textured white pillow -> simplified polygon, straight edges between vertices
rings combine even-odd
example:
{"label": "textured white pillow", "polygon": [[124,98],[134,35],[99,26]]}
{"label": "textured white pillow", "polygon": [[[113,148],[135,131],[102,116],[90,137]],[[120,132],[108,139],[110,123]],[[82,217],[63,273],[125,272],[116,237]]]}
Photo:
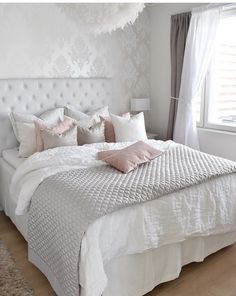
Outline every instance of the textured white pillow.
{"label": "textured white pillow", "polygon": [[39,118],[46,122],[47,125],[49,125],[53,126],[59,123],[64,121],[64,108],[57,108],[50,110],[46,111],[39,116]]}
{"label": "textured white pillow", "polygon": [[82,120],[89,119],[92,117],[95,118],[96,122],[100,122],[100,116],[109,116],[108,106],[102,107],[95,110],[91,111],[87,113],[82,112],[73,106],[69,105],[67,105],[66,108],[66,115],[78,121]]}
{"label": "textured white pillow", "polygon": [[93,116],[88,116],[88,117],[84,119],[78,120],[76,121],[75,119],[75,124],[80,128],[85,128],[83,129],[89,128],[95,124],[100,122],[97,121],[97,116],[95,115]]}
{"label": "textured white pillow", "polygon": [[19,149],[19,157],[28,157],[37,151],[35,126],[34,122],[37,121],[43,120],[46,125],[50,128],[63,121],[64,119],[64,108],[58,108],[50,110],[43,113],[38,117],[32,114],[18,113],[14,112],[10,113],[9,117],[13,127],[13,130],[17,139],[20,144]]}
{"label": "textured white pillow", "polygon": [[123,117],[112,114],[110,114],[114,128],[116,142],[137,141],[143,140],[147,140],[147,136],[146,134],[144,116],[143,112],[133,116],[129,119],[127,119]]}
{"label": "textured white pillow", "polygon": [[66,108],[66,115],[78,121],[86,119],[87,119],[91,116],[89,116],[83,112],[82,112],[78,110],[74,107],[70,105],[67,105]]}
{"label": "textured white pillow", "polygon": [[77,126],[75,126],[61,134],[54,133],[52,130],[48,130],[46,129],[41,131],[42,139],[43,139],[44,147],[45,150],[48,149],[64,146],[77,146]]}
{"label": "textured white pillow", "polygon": [[19,135],[18,133],[18,135],[20,139],[19,154],[18,152],[19,157],[28,157],[34,153],[36,152],[36,137],[34,125],[31,123],[22,122],[18,122],[17,125]]}
{"label": "textured white pillow", "polygon": [[[38,119],[37,118],[35,115],[29,114],[19,113],[11,112],[9,115],[10,120],[12,125],[15,136],[18,141],[19,142],[20,142],[20,138],[17,123],[28,123],[33,125],[33,122]],[[19,125],[19,129],[20,127],[22,125]]]}
{"label": "textured white pillow", "polygon": [[56,108],[47,111],[43,113],[38,117],[32,114],[22,113],[11,112],[9,116],[11,121],[14,133],[18,142],[22,142],[19,136],[19,131],[18,122],[31,123],[34,128],[34,121],[38,120],[38,118],[42,119],[47,125],[51,126],[55,125],[61,121],[64,121],[64,108]]}
{"label": "textured white pillow", "polygon": [[90,111],[86,114],[91,115],[95,115],[99,116],[108,117],[109,115],[109,113],[108,106],[103,106],[105,107],[101,107],[96,109],[92,111]]}
{"label": "textured white pillow", "polygon": [[95,124],[89,127],[86,127],[78,126],[77,135],[77,139],[78,145],[81,145],[94,143],[105,142],[105,126],[104,122],[98,122],[100,123],[95,123]]}

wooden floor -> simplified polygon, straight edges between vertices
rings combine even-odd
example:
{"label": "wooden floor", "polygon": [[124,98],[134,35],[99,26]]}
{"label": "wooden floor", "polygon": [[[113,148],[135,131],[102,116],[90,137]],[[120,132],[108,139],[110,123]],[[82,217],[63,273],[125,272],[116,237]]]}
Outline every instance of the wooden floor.
{"label": "wooden floor", "polygon": [[[210,256],[202,263],[193,263],[184,267],[179,278],[173,281],[160,285],[145,296],[236,296],[236,245],[233,245],[222,250]],[[27,245],[25,240],[17,230],[9,218],[2,213],[0,213],[0,238],[5,242],[14,258],[18,267],[21,271],[34,290],[36,296],[50,296],[55,295],[47,280],[44,276],[38,269],[28,262],[27,257]]]}

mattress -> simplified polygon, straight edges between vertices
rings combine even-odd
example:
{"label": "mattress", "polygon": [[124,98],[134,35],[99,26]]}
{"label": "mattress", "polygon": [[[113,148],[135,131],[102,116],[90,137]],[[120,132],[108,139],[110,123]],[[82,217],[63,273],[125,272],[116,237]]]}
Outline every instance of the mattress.
{"label": "mattress", "polygon": [[22,158],[18,157],[18,148],[14,148],[12,149],[5,150],[2,152],[2,156],[4,160],[14,168],[16,169],[17,168],[25,161],[25,158]]}

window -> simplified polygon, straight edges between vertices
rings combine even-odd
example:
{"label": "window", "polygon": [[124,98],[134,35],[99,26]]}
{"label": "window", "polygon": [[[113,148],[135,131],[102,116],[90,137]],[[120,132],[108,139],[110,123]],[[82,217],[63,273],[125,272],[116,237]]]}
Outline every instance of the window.
{"label": "window", "polygon": [[203,127],[236,132],[236,33],[235,35],[236,27],[236,14],[222,17],[219,27],[216,45],[214,51],[214,53],[210,68],[207,75],[202,92],[194,102],[194,109],[198,126]]}

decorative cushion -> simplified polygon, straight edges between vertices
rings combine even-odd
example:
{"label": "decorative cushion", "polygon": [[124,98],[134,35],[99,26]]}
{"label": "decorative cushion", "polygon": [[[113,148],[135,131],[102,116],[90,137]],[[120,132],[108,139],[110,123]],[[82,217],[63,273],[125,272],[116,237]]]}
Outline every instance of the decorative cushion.
{"label": "decorative cushion", "polygon": [[45,122],[47,125],[47,127],[51,127],[59,122],[64,120],[64,108],[58,108],[50,110],[43,113],[38,117],[32,114],[19,113],[11,112],[9,116],[12,124],[15,135],[17,139],[20,144],[19,149],[19,157],[28,157],[37,151],[36,133],[35,126],[34,122],[38,121],[39,122]]}
{"label": "decorative cushion", "polygon": [[92,111],[90,111],[86,114],[91,115],[103,116],[105,117],[109,116],[109,112],[108,108],[109,110],[108,106],[103,106],[105,107],[101,107],[96,109]]}
{"label": "decorative cushion", "polygon": [[84,127],[80,125],[78,125],[77,138],[78,145],[81,145],[94,143],[103,142],[105,141],[104,128],[104,122],[98,122],[100,123],[96,123],[93,125],[88,127]]}
{"label": "decorative cushion", "polygon": [[163,153],[161,151],[154,148],[142,141],[139,141],[125,148],[118,150],[110,150],[98,152],[97,156],[99,160],[102,160],[106,162],[111,165],[111,166],[124,173],[128,173],[136,168],[140,165],[144,163],[148,162],[152,160]]}
{"label": "decorative cushion", "polygon": [[31,123],[34,129],[34,121],[35,121],[39,118],[43,120],[49,125],[53,126],[59,122],[64,120],[64,108],[56,108],[47,111],[43,113],[38,117],[32,114],[22,113],[11,112],[9,116],[12,124],[14,133],[15,133],[16,139],[20,142],[18,123],[19,122]]}
{"label": "decorative cushion", "polygon": [[78,121],[85,119],[88,119],[89,117],[90,116],[85,113],[78,110],[74,107],[70,105],[67,105],[66,108],[66,115]]}
{"label": "decorative cushion", "polygon": [[88,117],[77,121],[76,119],[75,121],[76,125],[81,128],[89,128],[95,124],[101,121],[99,120],[98,122],[97,117],[95,114],[94,116],[90,116]]}
{"label": "decorative cushion", "polygon": [[64,108],[57,108],[50,110],[46,111],[39,116],[39,118],[46,122],[48,126],[49,125],[54,126],[56,124],[64,121]]}
{"label": "decorative cushion", "polygon": [[101,121],[100,120],[99,116],[109,116],[108,107],[108,106],[103,107],[90,112],[86,113],[80,111],[76,108],[74,106],[68,105],[66,107],[66,114],[70,117],[78,121],[91,118],[91,117],[95,118],[96,123],[97,122]]}
{"label": "decorative cushion", "polygon": [[56,133],[51,130],[46,129],[41,131],[41,135],[43,140],[44,146],[44,150],[62,146],[76,146],[77,144],[77,126],[75,126],[66,131],[61,134]]}
{"label": "decorative cushion", "polygon": [[[44,121],[40,120],[36,120],[34,123],[35,124],[36,142],[36,151],[39,152],[44,150],[44,145],[43,140],[41,135],[41,131],[46,129],[50,129],[50,128]],[[52,133],[61,134],[63,133],[75,125],[75,120],[69,117],[65,116],[64,117],[64,121],[58,123],[58,124],[51,128]]]}
{"label": "decorative cushion", "polygon": [[143,112],[133,116],[129,119],[119,116],[111,114],[111,117],[114,128],[116,142],[136,141],[143,140],[147,140],[147,136],[146,134],[144,116]]}
{"label": "decorative cushion", "polygon": [[[115,133],[111,118],[109,117],[111,116],[107,117],[100,116],[100,118],[105,124],[105,141],[111,143],[109,142],[114,142],[116,141],[115,137]],[[127,119],[130,119],[130,113],[128,112],[121,115],[121,116]]]}
{"label": "decorative cushion", "polygon": [[19,153],[18,152],[19,157],[28,157],[34,153],[36,152],[36,138],[34,125],[32,123],[22,122],[17,122],[18,135],[20,140]]}
{"label": "decorative cushion", "polygon": [[11,112],[9,115],[10,120],[12,125],[15,136],[18,142],[20,142],[20,138],[18,129],[20,129],[20,126],[19,128],[17,122],[24,123],[29,123],[33,124],[34,120],[38,119],[37,118],[35,115],[29,114],[19,113]]}

